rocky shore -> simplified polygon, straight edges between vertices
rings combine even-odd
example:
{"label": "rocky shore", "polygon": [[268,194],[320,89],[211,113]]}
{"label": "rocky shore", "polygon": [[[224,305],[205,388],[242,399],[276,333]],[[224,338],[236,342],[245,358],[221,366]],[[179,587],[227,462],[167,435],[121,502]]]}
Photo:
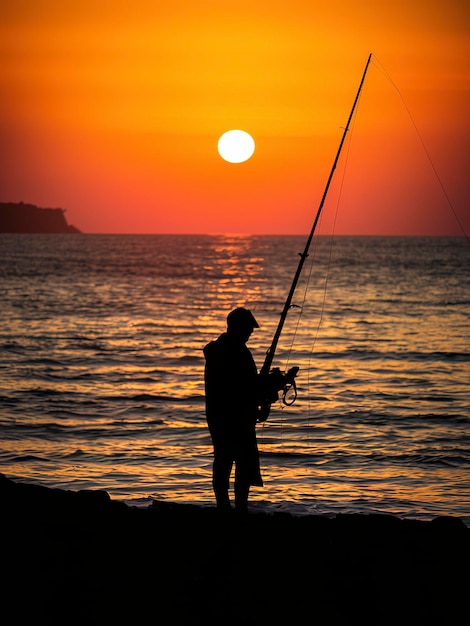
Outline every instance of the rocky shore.
{"label": "rocky shore", "polygon": [[470,530],[458,518],[440,517],[428,522],[407,520],[381,515],[298,516],[280,513],[221,516],[214,507],[158,502],[142,510],[111,499],[105,491],[66,491],[14,481],[0,475],[0,496],[3,524],[3,612],[16,617],[8,623],[71,624],[217,623],[224,624],[250,623],[373,624],[458,624],[468,612]]}
{"label": "rocky shore", "polygon": [[0,203],[0,233],[17,233],[46,234],[76,234],[81,232],[73,226],[68,224],[65,217],[65,209],[59,208],[42,208],[21,202],[19,203]]}

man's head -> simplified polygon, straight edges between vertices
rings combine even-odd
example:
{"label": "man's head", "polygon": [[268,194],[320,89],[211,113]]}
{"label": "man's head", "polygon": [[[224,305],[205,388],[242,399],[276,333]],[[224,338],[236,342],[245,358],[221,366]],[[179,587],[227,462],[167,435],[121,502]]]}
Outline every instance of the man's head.
{"label": "man's head", "polygon": [[238,307],[230,312],[227,317],[227,328],[229,333],[241,336],[245,342],[249,338],[254,328],[259,328],[259,325],[250,310],[243,307]]}

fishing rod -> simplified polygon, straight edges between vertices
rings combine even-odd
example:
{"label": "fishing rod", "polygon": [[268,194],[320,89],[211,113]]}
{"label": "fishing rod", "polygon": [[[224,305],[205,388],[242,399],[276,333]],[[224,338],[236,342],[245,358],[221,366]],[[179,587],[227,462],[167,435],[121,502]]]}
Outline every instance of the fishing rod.
{"label": "fishing rod", "polygon": [[[368,68],[373,54],[369,54],[367,61],[351,111],[349,115],[329,177],[308,238],[303,253],[299,253],[300,260],[277,327],[270,348],[268,349],[264,363],[260,371],[261,376],[266,377],[272,373],[271,368],[280,336],[288,313],[292,305],[292,301],[305,261],[309,255],[308,253],[330,186],[343,146],[363,85]],[[286,393],[289,387],[294,387],[294,400],[288,404],[292,404],[296,397],[295,386],[295,377],[299,369],[298,367],[292,367],[286,375],[282,375],[285,383],[284,388],[284,402]],[[276,377],[278,378],[280,373],[276,369]]]}

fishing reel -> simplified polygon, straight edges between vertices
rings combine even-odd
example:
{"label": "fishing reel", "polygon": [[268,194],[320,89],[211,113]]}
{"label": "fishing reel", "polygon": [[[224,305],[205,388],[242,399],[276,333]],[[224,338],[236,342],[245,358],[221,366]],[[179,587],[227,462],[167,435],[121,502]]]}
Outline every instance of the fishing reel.
{"label": "fishing reel", "polygon": [[297,398],[297,389],[295,379],[297,375],[300,368],[297,366],[292,366],[285,375],[285,384],[283,388],[282,400],[285,405],[289,406],[293,405]]}
{"label": "fishing reel", "polygon": [[292,366],[284,376],[284,385],[282,388],[282,401],[285,405],[289,406],[293,405],[297,397],[297,389],[295,379],[297,375],[299,370],[299,366]]}
{"label": "fishing reel", "polygon": [[[273,368],[264,378],[262,401],[260,402],[257,421],[262,422],[266,421],[270,412],[271,404],[281,399],[284,405],[293,405],[297,397],[297,390],[295,380],[300,367],[295,366],[289,369],[287,373],[282,373],[279,368]],[[283,394],[280,396],[280,391]]]}

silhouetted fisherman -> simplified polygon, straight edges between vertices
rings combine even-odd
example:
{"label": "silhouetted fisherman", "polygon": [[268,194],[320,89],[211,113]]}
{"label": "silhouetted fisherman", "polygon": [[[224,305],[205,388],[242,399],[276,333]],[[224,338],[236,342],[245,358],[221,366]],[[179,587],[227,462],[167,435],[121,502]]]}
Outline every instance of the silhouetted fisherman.
{"label": "silhouetted fisherman", "polygon": [[223,511],[230,511],[229,484],[232,467],[235,462],[235,507],[237,511],[246,512],[250,485],[263,486],[260,470],[259,455],[256,437],[256,420],[267,418],[259,407],[260,389],[260,378],[252,355],[246,344],[254,328],[260,328],[252,313],[247,308],[239,307],[229,313],[227,319],[227,330],[218,339],[207,344],[203,350],[206,359],[205,374],[206,415],[214,449],[213,474],[213,487],[218,508]]}

